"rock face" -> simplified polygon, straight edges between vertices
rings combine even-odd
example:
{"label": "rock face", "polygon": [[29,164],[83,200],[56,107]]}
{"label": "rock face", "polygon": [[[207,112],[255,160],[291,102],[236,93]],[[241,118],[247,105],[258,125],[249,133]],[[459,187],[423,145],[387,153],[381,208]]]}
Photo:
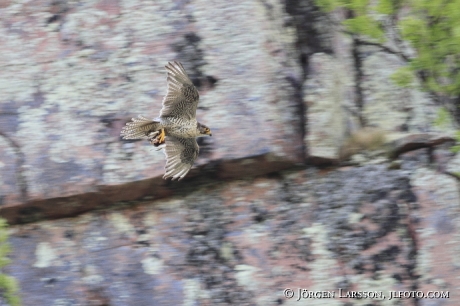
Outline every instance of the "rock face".
{"label": "rock face", "polygon": [[[151,151],[151,146],[145,141],[122,141],[119,136],[120,129],[130,118],[139,114],[152,117],[158,116],[166,89],[165,64],[172,60],[180,60],[199,89],[201,96],[197,117],[212,128],[215,137],[200,140],[201,152],[197,165],[209,165],[219,177],[237,177],[245,175],[245,167],[234,163],[251,157],[260,174],[273,172],[303,161],[302,117],[298,115],[299,101],[291,98],[299,91],[290,80],[300,79],[300,70],[293,61],[294,31],[276,26],[286,14],[278,3],[266,7],[258,2],[242,1],[215,7],[219,14],[207,9],[208,1],[195,1],[193,6],[165,1],[148,4],[134,1],[89,1],[82,4],[58,2],[50,6],[45,0],[33,3],[13,5],[2,8],[2,16],[6,16],[0,37],[4,49],[19,52],[6,52],[1,65],[0,84],[0,99],[6,122],[2,122],[2,153],[6,174],[2,180],[3,205],[9,207],[10,221],[18,222],[29,217],[19,210],[33,211],[36,215],[55,217],[91,209],[102,197],[114,200],[135,199],[147,194],[158,196],[164,193],[164,183],[156,183],[164,172],[164,155]],[[62,210],[53,206],[52,211],[42,201],[61,197],[69,208]],[[24,157],[15,163],[14,150]],[[127,184],[133,195],[125,194]],[[148,181],[141,186],[129,183]],[[16,147],[7,144],[14,140]]]}
{"label": "rock face", "polygon": [[[454,139],[431,125],[438,108],[417,89],[399,89],[388,79],[392,71],[404,64],[375,46],[357,46],[330,21],[342,16],[321,14],[311,1],[203,1],[137,1],[131,0],[41,1],[0,3],[0,45],[3,49],[0,68],[0,215],[11,223],[12,262],[4,271],[18,279],[24,305],[448,305],[457,305],[460,250],[458,160],[448,149]],[[145,141],[124,141],[118,136],[123,125],[135,115],[157,116],[166,90],[164,63],[173,60],[181,60],[200,93],[198,119],[212,128],[213,137],[200,140],[201,153],[195,167],[183,182],[162,181],[164,157]],[[350,150],[353,167],[341,165],[340,151],[349,136],[364,126],[383,133],[391,146],[380,152]],[[408,291],[419,292],[418,298],[390,297]],[[352,292],[371,292],[376,297],[359,299]],[[287,298],[284,289],[294,289],[294,297]],[[321,171],[316,165],[335,166]]]}
{"label": "rock face", "polygon": [[309,151],[308,156],[314,164],[319,164],[324,163],[328,164],[337,162],[339,158],[339,148],[345,137],[346,114],[343,102],[351,85],[351,79],[345,75],[345,68],[341,62],[333,57],[323,53],[318,53],[311,56],[309,67],[310,70],[309,77],[304,84],[304,101],[308,110],[308,114],[307,119],[309,131],[305,138],[305,142],[308,146]]}
{"label": "rock face", "polygon": [[[14,228],[11,240],[14,262],[6,270],[20,281],[25,305],[52,305],[58,303],[74,305],[291,305],[298,297],[298,289],[335,292],[335,298],[326,300],[304,298],[302,302],[315,305],[361,304],[355,299],[339,298],[339,290],[381,292],[386,296],[385,305],[398,305],[403,299],[390,299],[390,291],[450,292],[449,299],[441,299],[447,305],[459,298],[457,289],[458,245],[458,187],[453,178],[441,176],[426,168],[420,168],[411,175],[405,170],[387,170],[385,165],[334,170],[326,174],[308,170],[285,172],[277,176],[223,183],[201,182],[178,193],[170,199],[132,203],[70,219],[36,223]],[[295,297],[291,300],[284,298],[282,290],[287,288],[296,289]],[[438,186],[431,186],[432,179],[440,182]],[[377,299],[366,299],[368,303],[377,303]],[[447,198],[456,192],[456,199]],[[403,165],[410,165],[409,158]]]}

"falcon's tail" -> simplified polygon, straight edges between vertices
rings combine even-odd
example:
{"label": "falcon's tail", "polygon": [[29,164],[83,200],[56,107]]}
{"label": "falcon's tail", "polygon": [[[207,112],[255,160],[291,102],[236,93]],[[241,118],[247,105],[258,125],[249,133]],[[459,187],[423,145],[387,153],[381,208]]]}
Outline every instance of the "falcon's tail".
{"label": "falcon's tail", "polygon": [[128,122],[122,129],[120,134],[123,139],[149,139],[152,137],[152,133],[156,133],[160,130],[161,126],[158,121],[151,120],[139,115],[138,118],[132,118],[132,121]]}

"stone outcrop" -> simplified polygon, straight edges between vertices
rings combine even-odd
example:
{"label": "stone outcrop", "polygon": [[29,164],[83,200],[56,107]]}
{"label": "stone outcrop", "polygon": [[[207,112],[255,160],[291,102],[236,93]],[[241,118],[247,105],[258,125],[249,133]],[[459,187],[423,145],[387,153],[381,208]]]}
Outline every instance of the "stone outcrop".
{"label": "stone outcrop", "polygon": [[141,114],[152,117],[158,116],[166,89],[165,62],[180,59],[199,89],[201,97],[197,117],[213,129],[214,138],[200,139],[201,152],[197,165],[216,173],[216,178],[241,177],[256,169],[258,174],[274,172],[302,161],[304,152],[302,139],[303,121],[299,113],[298,89],[292,81],[300,78],[300,70],[294,63],[294,31],[278,25],[286,15],[279,3],[265,7],[262,3],[249,1],[227,4],[214,8],[221,13],[206,9],[208,1],[195,1],[193,6],[165,1],[149,4],[133,1],[89,1],[84,4],[40,1],[32,3],[6,6],[2,11],[4,19],[0,37],[5,53],[1,63],[0,96],[4,120],[2,124],[2,152],[5,174],[1,177],[4,213],[11,223],[37,218],[58,217],[85,211],[112,201],[137,199],[147,195],[158,197],[171,192],[160,178],[164,172],[164,155],[157,152],[150,152],[151,146],[145,141],[122,141],[119,136],[120,129],[130,118]]}
{"label": "stone outcrop", "polygon": [[[51,305],[58,302],[73,305],[255,305],[291,305],[299,296],[290,301],[282,295],[285,288],[335,292],[335,299],[303,299],[304,303],[342,305],[347,302],[358,305],[355,299],[339,298],[339,290],[383,292],[388,305],[399,305],[400,299],[389,300],[391,291],[449,291],[450,297],[442,301],[447,304],[460,298],[456,289],[458,272],[458,184],[453,178],[422,167],[412,173],[403,168],[415,166],[411,161],[424,157],[424,151],[420,151],[415,158],[408,156],[402,170],[387,170],[385,165],[344,168],[325,173],[309,170],[294,170],[274,176],[221,183],[202,181],[166,200],[119,203],[116,207],[86,214],[75,218],[29,224],[14,228],[11,239],[14,262],[6,270],[20,281],[25,305]],[[365,302],[377,303],[374,298]],[[455,200],[448,197],[457,194]]]}
{"label": "stone outcrop", "polygon": [[[391,72],[405,64],[398,57],[375,45],[356,44],[337,25],[343,17],[340,13],[323,14],[309,1],[153,1],[130,0],[40,1],[5,1],[0,4],[0,48],[0,215],[10,222],[11,263],[4,271],[18,279],[23,305],[455,305],[460,298],[458,289],[460,240],[459,157],[449,149],[455,141],[451,126],[441,129],[432,125],[439,107],[415,87],[401,89],[390,81]],[[201,153],[194,168],[182,182],[162,181],[164,156],[145,141],[124,141],[118,136],[123,125],[137,114],[156,117],[166,90],[164,63],[173,60],[181,60],[201,95],[197,117],[212,128],[213,137],[200,140]],[[390,299],[390,291],[448,292],[449,298],[427,299]],[[349,292],[381,292],[386,299],[345,297]],[[310,293],[328,291],[336,296],[325,299],[303,298]],[[291,300],[282,293],[287,287],[295,291]],[[304,290],[299,302],[298,289]]]}

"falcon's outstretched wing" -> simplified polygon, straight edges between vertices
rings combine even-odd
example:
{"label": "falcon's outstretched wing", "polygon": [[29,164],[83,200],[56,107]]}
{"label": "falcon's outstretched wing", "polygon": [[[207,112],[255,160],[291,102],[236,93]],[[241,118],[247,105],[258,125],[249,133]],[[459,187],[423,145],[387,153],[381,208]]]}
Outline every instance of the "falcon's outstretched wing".
{"label": "falcon's outstretched wing", "polygon": [[168,62],[168,65],[165,66],[168,74],[167,78],[168,84],[168,88],[167,93],[163,100],[163,106],[160,113],[160,117],[171,117],[184,118],[190,120],[196,118],[196,110],[199,99],[199,95],[197,90],[189,78],[184,68],[181,63],[177,62],[172,63]]}
{"label": "falcon's outstretched wing", "polygon": [[178,138],[170,136],[167,136],[165,144],[164,152],[167,160],[165,168],[166,172],[163,178],[166,179],[170,177],[172,178],[172,180],[176,179],[180,180],[188,173],[198,155],[199,151],[199,147],[197,143],[195,138]]}

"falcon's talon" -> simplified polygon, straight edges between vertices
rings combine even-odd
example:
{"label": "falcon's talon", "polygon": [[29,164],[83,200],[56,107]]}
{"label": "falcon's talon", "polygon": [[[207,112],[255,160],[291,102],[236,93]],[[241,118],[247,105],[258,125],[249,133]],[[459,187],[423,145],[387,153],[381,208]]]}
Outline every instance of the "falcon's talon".
{"label": "falcon's talon", "polygon": [[161,128],[160,133],[157,137],[158,142],[160,143],[164,143],[165,139],[165,132],[163,128],[162,130]]}

